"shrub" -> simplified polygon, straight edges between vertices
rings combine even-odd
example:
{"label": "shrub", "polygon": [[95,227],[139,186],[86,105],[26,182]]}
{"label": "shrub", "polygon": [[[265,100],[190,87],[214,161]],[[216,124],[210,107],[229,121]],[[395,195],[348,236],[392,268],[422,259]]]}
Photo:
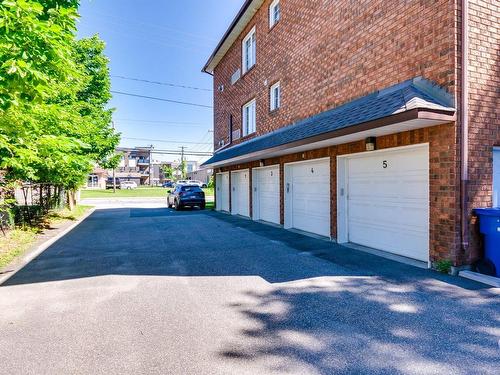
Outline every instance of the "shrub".
{"label": "shrub", "polygon": [[10,208],[0,208],[0,226],[3,228],[12,229],[14,226],[14,215]]}
{"label": "shrub", "polygon": [[440,272],[445,273],[449,273],[451,269],[452,265],[452,263],[451,261],[446,259],[441,259],[443,260],[436,261],[434,264],[435,269]]}

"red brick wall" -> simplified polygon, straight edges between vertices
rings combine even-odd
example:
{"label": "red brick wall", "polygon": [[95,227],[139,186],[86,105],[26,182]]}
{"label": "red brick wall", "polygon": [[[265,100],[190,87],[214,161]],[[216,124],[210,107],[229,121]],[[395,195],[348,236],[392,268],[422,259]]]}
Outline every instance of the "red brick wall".
{"label": "red brick wall", "polygon": [[[457,159],[457,148],[454,140],[456,127],[455,123],[404,132],[377,138],[377,149],[406,146],[423,143],[429,143],[430,159],[430,252],[432,261],[443,259],[451,259],[456,265],[461,264],[460,245],[460,223],[458,213],[460,195],[456,187],[459,181],[459,175],[455,174]],[[331,157],[331,234],[333,238],[337,237],[337,197],[336,156],[365,151],[364,141],[356,142],[298,153],[264,160],[264,166],[280,164],[281,203],[280,208],[281,225],[284,223],[284,163],[328,157]],[[216,172],[229,171],[259,167],[259,161],[222,168]],[[252,187],[250,187],[250,212],[252,212]]]}
{"label": "red brick wall", "polygon": [[[234,129],[241,128],[241,106],[252,98],[257,97],[257,136],[371,92],[410,78],[421,75],[441,85],[460,100],[460,48],[460,0],[412,1],[321,1],[281,0],[282,18],[273,30],[269,30],[267,13],[270,0],[266,0],[261,8],[215,70],[214,86],[224,85],[224,92],[215,91],[215,144],[221,139],[228,141],[228,115],[233,114]],[[500,122],[499,118],[500,98],[500,3],[496,0],[469,0],[469,85],[470,89],[469,126],[469,213],[476,207],[486,207],[492,204],[492,147],[500,144]],[[475,220],[471,218],[471,247],[466,254],[460,247],[460,122],[458,126],[449,125],[383,137],[378,140],[379,148],[426,142],[431,144],[431,246],[433,259],[449,258],[456,264],[470,263],[479,257],[480,240]],[[255,24],[257,35],[257,64],[233,86],[229,79],[236,69],[241,68],[241,40]],[[282,108],[276,113],[269,113],[269,86],[278,80],[282,83]],[[355,143],[306,153],[308,158],[355,152],[363,146]],[[266,161],[266,165],[301,160],[301,155],[290,155],[282,158]],[[332,236],[336,235],[336,202],[332,202]],[[335,182],[335,165],[332,161],[332,181]],[[336,184],[332,182],[332,198],[335,194]]]}
{"label": "red brick wall", "polygon": [[[456,36],[453,32],[455,4],[452,0],[423,1],[369,0],[354,2],[348,0],[326,1],[281,0],[282,17],[278,24],[270,31],[268,21],[268,8],[271,0],[267,0],[216,68],[214,73],[215,111],[215,145],[222,139],[228,142],[229,114],[233,115],[235,129],[241,128],[241,106],[253,98],[257,97],[257,134],[262,134],[374,91],[413,77],[421,75],[445,87],[453,93],[455,84]],[[241,40],[256,25],[257,41],[257,64],[235,84],[231,86],[230,77],[241,65]],[[274,114],[269,113],[269,86],[279,80],[282,88],[282,108]],[[224,92],[219,92],[216,88],[224,84]]]}
{"label": "red brick wall", "polygon": [[[500,121],[499,117],[500,109],[500,1],[469,0],[469,92],[469,125],[470,129],[469,136],[469,209],[480,207],[490,207],[492,203],[492,152],[493,146],[500,146]],[[464,261],[472,261],[481,255],[477,251],[479,239],[476,231],[472,232],[472,247],[469,259]]]}

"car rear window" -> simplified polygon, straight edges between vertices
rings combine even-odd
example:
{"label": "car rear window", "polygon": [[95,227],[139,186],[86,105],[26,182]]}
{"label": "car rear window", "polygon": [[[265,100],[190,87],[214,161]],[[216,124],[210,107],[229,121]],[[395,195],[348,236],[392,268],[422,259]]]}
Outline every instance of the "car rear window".
{"label": "car rear window", "polygon": [[203,190],[200,187],[196,186],[182,186],[182,188],[181,188],[183,192],[200,192]]}

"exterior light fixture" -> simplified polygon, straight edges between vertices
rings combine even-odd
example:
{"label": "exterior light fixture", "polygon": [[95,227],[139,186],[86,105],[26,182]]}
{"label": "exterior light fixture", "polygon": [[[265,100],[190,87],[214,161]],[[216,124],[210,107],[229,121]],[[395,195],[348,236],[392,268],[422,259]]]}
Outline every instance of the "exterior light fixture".
{"label": "exterior light fixture", "polygon": [[367,139],[366,137],[365,143],[366,151],[374,151],[376,148],[376,138],[374,137],[368,137]]}

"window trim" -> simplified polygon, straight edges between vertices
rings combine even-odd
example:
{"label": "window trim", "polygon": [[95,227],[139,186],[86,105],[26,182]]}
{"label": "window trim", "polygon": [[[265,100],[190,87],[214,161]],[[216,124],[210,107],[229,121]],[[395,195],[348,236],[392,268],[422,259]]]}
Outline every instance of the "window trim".
{"label": "window trim", "polygon": [[[270,104],[269,109],[270,107],[270,112],[273,112],[281,108],[281,85],[279,80],[272,85],[270,87],[270,92],[269,96],[270,100]],[[278,106],[274,107],[276,97],[275,96],[275,89],[278,88],[278,100],[277,105]]]}
{"label": "window trim", "polygon": [[[242,41],[242,68],[241,70],[243,75],[247,72],[252,69],[253,65],[254,67],[256,63],[256,27],[254,26]],[[246,65],[247,55],[246,44],[248,40],[252,38],[253,36],[255,39],[252,50],[253,55],[253,59],[252,64],[247,67]]]}
{"label": "window trim", "polygon": [[[281,17],[281,11],[280,0],[275,0],[270,4],[269,9],[269,28],[271,29],[280,21]],[[279,8],[278,19],[275,19],[274,17],[275,13],[275,9],[277,5]]]}
{"label": "window trim", "polygon": [[[249,101],[242,106],[242,137],[245,137],[252,134],[256,132],[256,123],[257,123],[256,119],[257,113],[256,98],[253,98],[253,99]],[[246,113],[246,109],[253,107],[253,125],[252,129],[246,126],[248,116]]]}

